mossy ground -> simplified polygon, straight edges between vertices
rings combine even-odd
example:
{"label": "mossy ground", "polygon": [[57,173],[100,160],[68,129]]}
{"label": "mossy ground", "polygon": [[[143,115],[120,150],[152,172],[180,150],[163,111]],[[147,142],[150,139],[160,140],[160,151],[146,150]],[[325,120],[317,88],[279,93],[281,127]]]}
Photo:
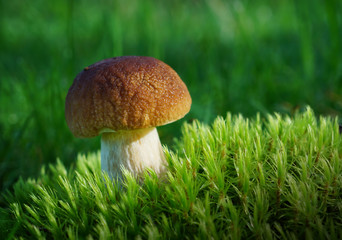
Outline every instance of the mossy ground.
{"label": "mossy ground", "polygon": [[229,114],[224,118],[219,116],[210,126],[196,121],[191,124],[183,125],[181,138],[176,142],[174,151],[164,147],[169,167],[166,181],[160,181],[153,172],[147,172],[144,181],[139,182],[127,172],[122,185],[112,181],[100,172],[100,157],[99,153],[78,156],[75,166],[67,170],[60,161],[42,170],[39,178],[19,181],[15,184],[13,193],[6,193],[6,206],[1,209],[0,231],[10,239],[16,238],[61,239],[187,239],[302,239],[342,239],[342,138],[339,132],[338,119],[320,117],[318,121],[309,107],[304,113],[298,114],[291,118],[287,116],[269,115],[266,120],[257,116],[251,119]]}

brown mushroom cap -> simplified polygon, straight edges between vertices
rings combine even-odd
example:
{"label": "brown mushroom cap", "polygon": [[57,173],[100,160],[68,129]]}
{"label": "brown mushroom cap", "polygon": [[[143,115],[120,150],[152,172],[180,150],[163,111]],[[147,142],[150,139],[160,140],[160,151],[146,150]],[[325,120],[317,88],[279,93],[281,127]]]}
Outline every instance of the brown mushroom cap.
{"label": "brown mushroom cap", "polygon": [[66,121],[72,133],[77,137],[93,137],[108,129],[116,131],[123,130],[129,130],[153,127],[163,125],[181,118],[190,110],[191,102],[191,98],[186,86],[175,71],[169,66],[161,61],[151,57],[125,56],[103,60],[85,68],[82,72],[78,74],[69,90],[66,99],[65,107]]}

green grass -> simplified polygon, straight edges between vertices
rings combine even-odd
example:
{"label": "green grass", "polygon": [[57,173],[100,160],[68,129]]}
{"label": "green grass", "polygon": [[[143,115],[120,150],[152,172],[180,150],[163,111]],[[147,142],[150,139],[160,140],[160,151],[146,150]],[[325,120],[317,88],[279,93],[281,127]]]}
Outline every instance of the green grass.
{"label": "green grass", "polygon": [[21,180],[14,185],[14,191],[6,193],[6,206],[1,208],[0,231],[10,239],[16,238],[59,239],[141,239],[312,239],[342,239],[342,137],[339,132],[338,118],[320,117],[318,121],[309,107],[305,112],[291,117],[277,114],[269,115],[264,119],[258,115],[253,118],[245,118],[240,115],[227,114],[225,118],[217,117],[210,126],[197,121],[183,125],[181,138],[177,140],[173,151],[164,145],[164,150],[169,166],[166,181],[160,181],[153,172],[147,172],[144,181],[139,182],[127,172],[123,184],[112,181],[100,172],[100,153],[78,155],[76,163],[73,168],[67,169],[60,160],[55,164],[43,169],[38,179]]}
{"label": "green grass", "polygon": [[[99,149],[99,138],[83,140],[74,138],[65,124],[64,115],[64,102],[67,91],[77,73],[86,66],[101,59],[121,55],[147,55],[161,59],[173,67],[188,86],[193,99],[192,109],[185,119],[196,119],[208,123],[218,115],[224,115],[227,111],[252,116],[259,111],[263,117],[274,111],[291,114],[308,104],[319,114],[340,116],[342,108],[342,63],[340,55],[342,51],[342,2],[337,0],[323,1],[316,0],[310,1],[283,0],[279,1],[225,1],[221,0],[177,1],[165,2],[149,0],[112,1],[102,0],[96,3],[84,0],[76,1],[52,1],[34,0],[24,4],[21,0],[0,1],[0,185],[1,191],[10,188],[20,175],[25,178],[36,176],[43,164],[54,163],[58,156],[65,165],[69,166],[78,153],[85,153]],[[173,138],[180,136],[180,122],[159,128],[162,142],[171,146]]]}

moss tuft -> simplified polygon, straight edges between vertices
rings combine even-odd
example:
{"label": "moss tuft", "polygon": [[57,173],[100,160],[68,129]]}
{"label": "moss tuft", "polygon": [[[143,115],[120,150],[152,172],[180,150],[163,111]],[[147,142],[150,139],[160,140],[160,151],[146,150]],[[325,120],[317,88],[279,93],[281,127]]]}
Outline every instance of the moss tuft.
{"label": "moss tuft", "polygon": [[164,146],[169,168],[167,181],[159,181],[153,172],[146,173],[144,182],[140,183],[127,172],[123,184],[119,185],[100,173],[100,157],[99,153],[78,156],[74,169],[66,169],[60,161],[44,170],[38,179],[20,180],[16,183],[13,192],[5,194],[7,206],[1,209],[0,230],[8,237],[70,239],[86,238],[117,239],[147,238],[154,239],[212,238],[216,239],[297,238],[342,239],[342,138],[339,132],[338,120],[327,117],[321,117],[317,120],[311,109],[307,108],[305,112],[291,117],[275,114],[261,120],[259,115],[252,119],[227,114],[226,118],[218,117],[211,126],[196,121],[191,124],[184,124],[181,138],[176,141],[174,152]]}

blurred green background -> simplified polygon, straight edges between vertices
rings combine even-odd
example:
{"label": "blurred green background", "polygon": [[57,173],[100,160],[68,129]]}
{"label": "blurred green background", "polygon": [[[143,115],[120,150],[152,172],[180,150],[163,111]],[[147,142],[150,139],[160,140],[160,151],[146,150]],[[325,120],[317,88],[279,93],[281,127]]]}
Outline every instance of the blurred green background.
{"label": "blurred green background", "polygon": [[[84,67],[102,59],[123,55],[135,55],[152,56],[165,62],[176,70],[188,87],[193,99],[192,109],[184,120],[198,119],[208,123],[217,115],[224,115],[228,111],[253,117],[257,111],[263,115],[274,111],[290,114],[308,104],[319,114],[339,116],[342,109],[342,1],[337,0],[321,1],[316,0],[242,1],[204,0],[180,1],[135,0],[109,1],[63,0],[55,1],[35,0],[29,1],[15,0],[7,1],[1,0],[0,5],[0,191],[7,189],[20,177],[35,177],[43,164],[54,163],[58,157],[69,167],[73,162],[77,153],[96,151],[100,146],[100,138],[76,139],[70,132],[65,122],[64,113],[65,96],[74,78]],[[182,121],[158,128],[162,142],[171,147],[173,138],[179,136]]]}

